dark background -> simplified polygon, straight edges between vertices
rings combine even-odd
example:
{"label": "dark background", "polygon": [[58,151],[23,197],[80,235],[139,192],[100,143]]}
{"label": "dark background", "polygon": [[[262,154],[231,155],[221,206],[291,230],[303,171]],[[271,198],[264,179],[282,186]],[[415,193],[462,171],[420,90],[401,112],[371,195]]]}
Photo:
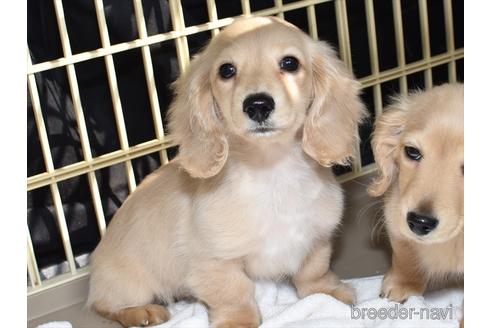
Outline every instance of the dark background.
{"label": "dark background", "polygon": [[[35,74],[55,168],[59,168],[83,160],[79,136],[67,79],[66,68],[62,67]],[[104,61],[99,58],[75,64],[92,153],[94,157],[120,149]],[[124,117],[130,146],[154,139],[155,135],[140,48],[113,55]],[[75,255],[91,252],[100,239],[86,174],[60,182],[59,186],[73,250]],[[64,261],[65,257],[56,222],[53,203],[49,186],[27,192],[27,218],[39,268]],[[52,0],[27,0],[28,43],[33,64],[63,57]],[[100,48],[101,44],[93,1],[71,0],[63,3],[66,21],[73,54]],[[358,0],[347,0],[347,5],[353,69],[358,78],[371,75],[364,1]],[[174,39],[150,46],[159,101],[163,119],[172,97],[169,85],[179,74]],[[397,67],[392,10],[392,0],[374,0],[380,71]],[[95,172],[99,186],[105,217],[108,222],[127,196],[128,190],[124,164],[118,164]],[[105,0],[104,4],[111,43],[116,44],[138,38],[132,0]],[[410,63],[422,59],[418,4],[418,0],[402,0],[403,21],[406,62]],[[143,0],[143,7],[149,36],[172,30],[168,4],[166,0]],[[31,103],[28,94],[27,143],[27,176],[43,173],[45,169]],[[431,43],[431,56],[446,52],[443,1],[429,0],[428,4],[429,24]],[[338,48],[334,1],[316,5],[316,12],[319,38]],[[360,129],[362,161],[363,166],[373,162],[370,146],[370,134],[374,117],[372,88],[366,88],[361,96],[373,115]],[[206,0],[181,0],[187,26],[208,22]],[[157,153],[132,160],[137,183],[161,164]],[[452,0],[456,49],[463,47],[463,0]],[[216,0],[219,18],[241,15],[240,0]],[[307,14],[305,8],[285,13],[285,19],[308,32]],[[209,31],[188,36],[189,49],[192,55],[200,50],[211,36]],[[448,78],[447,64],[432,68],[433,84],[446,83]],[[382,84],[383,101],[386,105],[390,96],[400,91],[397,79]],[[408,76],[409,89],[424,88],[424,73],[420,72]],[[274,7],[274,0],[251,0],[251,11]],[[457,62],[458,80],[463,81],[463,59]],[[334,169],[338,174],[350,171],[349,167]],[[167,152],[171,158],[177,150],[172,149]],[[285,4],[296,1],[283,0]]]}

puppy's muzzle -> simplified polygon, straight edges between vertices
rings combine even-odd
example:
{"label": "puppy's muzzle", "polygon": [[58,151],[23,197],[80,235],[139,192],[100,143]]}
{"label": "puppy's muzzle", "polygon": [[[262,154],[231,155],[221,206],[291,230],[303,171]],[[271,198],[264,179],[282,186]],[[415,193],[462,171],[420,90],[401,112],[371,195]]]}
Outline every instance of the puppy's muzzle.
{"label": "puppy's muzzle", "polygon": [[407,223],[411,231],[417,235],[420,236],[426,235],[436,228],[439,222],[437,219],[431,216],[421,214],[414,212],[407,212]]}
{"label": "puppy's muzzle", "polygon": [[269,115],[275,108],[275,103],[272,97],[267,94],[263,93],[256,93],[248,96],[243,102],[243,112],[245,112],[251,120],[261,123],[268,119]]}

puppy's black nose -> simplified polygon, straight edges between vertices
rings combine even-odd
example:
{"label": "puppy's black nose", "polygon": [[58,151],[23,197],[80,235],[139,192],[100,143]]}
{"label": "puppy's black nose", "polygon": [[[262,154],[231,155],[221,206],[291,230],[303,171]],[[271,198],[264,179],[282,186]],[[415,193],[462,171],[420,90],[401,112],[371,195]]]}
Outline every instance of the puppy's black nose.
{"label": "puppy's black nose", "polygon": [[264,121],[268,118],[270,114],[275,108],[275,103],[272,97],[264,93],[259,93],[257,94],[253,94],[248,96],[243,102],[243,110],[249,117],[251,119],[259,123]]}
{"label": "puppy's black nose", "polygon": [[413,233],[414,232],[416,235],[421,236],[426,235],[436,228],[439,222],[437,219],[431,216],[421,214],[413,212],[407,212],[407,223]]}

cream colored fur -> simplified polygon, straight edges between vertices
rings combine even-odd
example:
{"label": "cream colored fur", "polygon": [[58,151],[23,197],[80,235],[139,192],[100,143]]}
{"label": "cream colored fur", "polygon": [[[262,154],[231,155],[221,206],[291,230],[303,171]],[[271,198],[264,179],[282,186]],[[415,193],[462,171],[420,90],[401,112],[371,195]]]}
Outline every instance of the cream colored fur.
{"label": "cream colored fur", "polygon": [[[353,302],[353,292],[330,271],[331,237],[342,216],[343,194],[330,169],[322,167],[345,162],[352,152],[357,124],[364,114],[364,108],[358,98],[359,86],[328,45],[313,40],[292,25],[274,18],[253,18],[236,22],[222,31],[195,60],[176,84],[176,97],[172,105],[169,120],[173,140],[181,146],[176,160],[152,173],[127,199],[111,221],[106,234],[92,255],[92,268],[88,305],[101,314],[125,325],[148,325],[166,321],[170,315],[164,307],[150,304],[158,302],[171,302],[175,298],[191,296],[206,304],[213,327],[257,327],[261,319],[254,298],[254,280],[291,278],[301,297],[318,292],[331,294],[345,302]],[[269,122],[275,131],[264,134],[250,132],[255,123],[242,111],[242,102],[248,95],[257,92],[267,92],[277,103]],[[301,64],[297,72],[292,73],[279,70],[279,60],[288,55],[297,57]],[[226,81],[218,76],[218,67],[225,62],[234,62],[238,75]]]}

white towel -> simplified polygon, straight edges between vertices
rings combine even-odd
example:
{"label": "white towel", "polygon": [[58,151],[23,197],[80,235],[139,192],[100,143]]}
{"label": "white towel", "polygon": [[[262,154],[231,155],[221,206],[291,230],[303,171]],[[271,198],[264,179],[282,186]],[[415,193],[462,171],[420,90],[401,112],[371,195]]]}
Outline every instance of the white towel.
{"label": "white towel", "polygon": [[[357,295],[357,304],[353,308],[340,302],[332,297],[324,294],[315,294],[302,299],[297,298],[294,287],[284,284],[276,284],[272,282],[257,282],[256,287],[256,298],[262,315],[263,321],[261,328],[296,327],[309,327],[338,328],[347,327],[351,328],[364,327],[405,327],[420,328],[440,327],[458,328],[461,311],[463,296],[463,290],[458,288],[446,289],[429,293],[422,297],[410,297],[406,303],[400,304],[379,298],[382,276],[354,279],[346,281],[355,287]],[[155,327],[161,328],[182,327],[207,327],[208,318],[205,306],[195,303],[180,302],[169,306],[172,317],[168,322]],[[411,311],[412,319],[409,318]]]}
{"label": "white towel", "polygon": [[37,326],[37,328],[72,328],[72,326],[69,322],[63,321],[55,321],[47,323]]}
{"label": "white towel", "polygon": [[[302,299],[297,298],[294,288],[289,285],[270,282],[257,282],[256,287],[256,297],[262,316],[262,323],[261,328],[292,328],[296,327],[351,328],[365,327],[438,328],[458,328],[462,313],[463,290],[458,288],[446,289],[429,293],[424,296],[411,297],[403,304],[392,302],[378,297],[383,276],[372,277],[347,280],[356,290],[357,298],[357,304],[353,307],[344,304],[330,296],[322,294],[315,294]],[[168,322],[155,326],[156,328],[195,327],[208,327],[208,319],[206,308],[201,304],[182,301],[168,306],[172,316]],[[49,328],[65,328],[68,326],[49,326]]]}

